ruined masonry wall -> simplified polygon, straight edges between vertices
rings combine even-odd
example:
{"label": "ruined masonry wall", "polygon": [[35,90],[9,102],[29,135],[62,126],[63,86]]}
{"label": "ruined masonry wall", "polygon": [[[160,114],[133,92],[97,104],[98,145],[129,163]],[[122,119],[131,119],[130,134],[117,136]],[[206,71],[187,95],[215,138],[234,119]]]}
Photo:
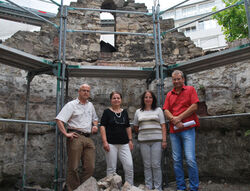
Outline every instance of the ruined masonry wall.
{"label": "ruined masonry wall", "polygon": [[[250,137],[244,137],[245,130],[250,129],[250,121],[249,117],[223,119],[201,120],[201,126],[197,131],[197,156],[200,177],[213,177],[217,179],[233,179],[237,181],[247,180],[250,176],[250,168],[249,164],[250,158]],[[216,115],[233,113],[250,112],[250,66],[250,60],[245,61],[214,69],[205,71],[187,76],[188,85],[194,85],[197,91],[203,105],[202,115]],[[67,36],[67,64],[92,65],[144,66],[149,67],[154,66],[154,47],[152,39],[144,37],[127,36],[117,35],[116,42],[118,51],[106,60],[101,60],[100,45],[100,36],[96,34],[72,33]],[[88,83],[92,87],[91,100],[94,104],[100,118],[104,109],[109,106],[109,93],[114,90],[120,91],[124,95],[123,107],[127,108],[132,122],[134,113],[139,106],[140,95],[146,90],[146,80],[124,79],[76,78],[70,78],[69,87],[69,100],[76,98],[78,87],[83,83]],[[39,125],[31,125],[29,129],[27,175],[27,185],[39,184],[44,187],[53,187],[55,137],[53,128]],[[0,123],[0,189],[5,185],[13,186],[20,186],[21,182],[24,124]],[[27,83],[26,78],[27,72],[0,64],[0,118],[6,118],[25,119],[25,103]],[[57,58],[58,38],[57,31],[46,23],[39,32],[25,32],[19,31],[3,44],[39,56],[51,59]],[[35,76],[31,84],[30,109],[30,120],[52,121],[55,117],[56,103],[56,77],[44,75]],[[170,64],[203,55],[202,49],[195,47],[193,42],[182,33],[174,32],[167,35],[162,41],[162,47],[164,62]],[[116,31],[142,32],[152,32],[152,24],[150,18],[116,14]],[[68,25],[69,29],[83,29],[100,30],[100,20],[99,13],[75,11],[69,11]],[[111,5],[118,9],[127,10],[146,11],[145,5],[136,3],[132,0],[125,1],[121,0],[106,1],[102,0],[79,0],[75,3],[71,3],[73,7],[87,7],[100,8],[104,6]],[[97,156],[95,177],[99,179],[105,176],[105,161],[99,133],[93,137],[97,146]],[[143,168],[138,145],[134,134],[135,148],[133,154],[136,181],[143,182]],[[166,152],[164,152],[165,161],[163,170],[168,176],[169,181],[174,179],[172,164],[170,142]],[[161,23],[161,28],[165,30],[173,27],[173,20],[168,20]],[[172,87],[171,79],[166,77],[164,90],[166,94]],[[149,86],[151,90],[156,91],[156,81]],[[121,173],[121,167],[119,163],[118,172]],[[58,17],[54,20],[58,24]]]}

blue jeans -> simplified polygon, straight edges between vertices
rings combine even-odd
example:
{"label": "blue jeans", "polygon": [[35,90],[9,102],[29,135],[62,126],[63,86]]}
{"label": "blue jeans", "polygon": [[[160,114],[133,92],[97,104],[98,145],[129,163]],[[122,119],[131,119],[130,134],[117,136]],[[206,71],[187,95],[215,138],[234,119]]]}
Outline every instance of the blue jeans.
{"label": "blue jeans", "polygon": [[170,137],[172,148],[172,155],[174,162],[174,168],[176,179],[177,189],[180,190],[185,190],[186,186],[184,177],[183,164],[183,158],[182,151],[184,148],[185,159],[186,157],[186,162],[188,166],[188,173],[190,186],[190,190],[193,191],[197,191],[199,186],[199,182],[198,169],[196,161],[195,152],[195,128],[191,128],[193,129],[186,130],[182,132],[176,133],[172,133],[171,132]]}

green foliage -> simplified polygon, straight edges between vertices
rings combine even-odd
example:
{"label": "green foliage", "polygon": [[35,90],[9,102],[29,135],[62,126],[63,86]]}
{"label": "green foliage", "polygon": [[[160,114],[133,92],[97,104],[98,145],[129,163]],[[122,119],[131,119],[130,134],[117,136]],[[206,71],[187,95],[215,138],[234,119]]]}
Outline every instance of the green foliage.
{"label": "green foliage", "polygon": [[245,136],[249,136],[250,134],[250,130],[248,130],[245,132]]}
{"label": "green foliage", "polygon": [[[246,38],[248,37],[248,29],[247,18],[246,16],[244,3],[237,6],[227,9],[212,16],[212,18],[217,20],[218,24],[222,26],[222,29],[227,41],[231,42],[237,39]],[[226,7],[227,7],[236,3],[240,2],[242,0],[221,0],[225,3]],[[212,11],[217,11],[215,6]]]}

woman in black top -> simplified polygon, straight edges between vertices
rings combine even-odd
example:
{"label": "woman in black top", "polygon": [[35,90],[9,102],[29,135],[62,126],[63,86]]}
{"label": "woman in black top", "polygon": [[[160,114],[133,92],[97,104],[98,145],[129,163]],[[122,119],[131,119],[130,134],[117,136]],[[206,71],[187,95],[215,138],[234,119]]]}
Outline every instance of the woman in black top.
{"label": "woman in black top", "polygon": [[128,114],[126,110],[121,108],[122,99],[122,95],[118,92],[115,91],[110,94],[111,107],[104,110],[101,120],[101,126],[100,128],[103,145],[105,152],[107,167],[107,176],[116,172],[117,160],[117,156],[118,156],[123,166],[125,174],[125,181],[126,181],[133,185],[133,163],[132,159],[131,150],[133,149],[132,134],[131,128],[129,122]]}

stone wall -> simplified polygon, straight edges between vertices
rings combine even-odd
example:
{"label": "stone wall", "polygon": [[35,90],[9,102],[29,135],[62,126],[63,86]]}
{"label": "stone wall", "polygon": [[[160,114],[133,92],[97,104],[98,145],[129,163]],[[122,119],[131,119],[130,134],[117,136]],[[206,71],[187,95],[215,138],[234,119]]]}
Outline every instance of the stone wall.
{"label": "stone wall", "polygon": [[[33,33],[19,31],[11,38],[5,41],[6,45],[29,53],[47,58],[56,59],[58,54],[58,42],[59,44],[58,32],[55,27],[49,24],[45,24],[41,27],[41,31]],[[150,62],[154,61],[154,42],[153,37],[126,35],[115,35],[115,47],[117,51],[110,54],[107,60],[112,60],[146,62],[144,61]],[[82,62],[80,61],[94,62],[102,58],[102,55],[100,51],[100,34],[76,32],[67,32],[66,55],[67,60]],[[202,55],[202,52],[200,48],[193,48],[195,47],[192,41],[181,33],[174,32],[162,40],[164,60],[166,61],[181,60],[186,60],[190,58]],[[135,14],[128,14],[114,13],[115,25],[115,32],[122,32],[145,33],[153,33],[153,27],[152,16],[139,15]],[[67,29],[72,30],[101,30],[100,12],[76,10],[69,10],[67,20]],[[78,2],[72,2],[71,7],[100,8],[146,12],[147,12],[145,4],[136,3],[132,0],[127,1],[123,0],[116,0],[112,1],[106,0],[86,0],[84,1],[78,0]],[[162,31],[166,31],[166,30],[174,27],[173,20],[165,20],[161,22],[161,27]],[[51,20],[59,26],[59,14],[58,18]]]}
{"label": "stone wall", "polygon": [[[234,118],[201,120],[201,126],[197,131],[197,154],[200,176],[205,177],[226,178],[238,181],[247,180],[250,175],[249,157],[250,137],[245,137],[244,133],[249,127],[250,121],[249,117]],[[187,84],[195,86],[204,109],[202,115],[216,115],[234,113],[249,112],[250,108],[250,71],[249,67],[250,61],[241,62],[187,76]],[[71,64],[90,65],[148,66],[154,66],[154,48],[153,39],[144,37],[127,36],[117,35],[116,40],[117,52],[112,53],[111,57],[101,60],[99,35],[94,34],[72,33],[67,36],[67,63]],[[109,95],[111,91],[118,90],[124,95],[123,102],[123,107],[128,109],[130,118],[133,119],[134,112],[139,106],[139,97],[146,89],[146,80],[124,79],[78,78],[70,78],[69,85],[69,100],[76,98],[78,87],[83,83],[89,83],[92,88],[91,97],[100,118],[104,109],[109,106]],[[27,185],[38,184],[49,187],[53,184],[55,139],[53,128],[48,126],[32,125],[29,129],[27,175]],[[0,183],[0,188],[7,185],[20,185],[21,181],[24,125],[12,123],[0,123]],[[25,119],[26,78],[27,72],[0,64],[0,118]],[[36,55],[51,59],[57,59],[58,38],[57,31],[46,23],[39,32],[24,32],[20,31],[3,44]],[[51,121],[55,118],[56,88],[56,77],[44,75],[35,76],[31,84],[30,115],[31,120]],[[193,58],[203,54],[202,49],[195,47],[193,42],[182,33],[174,32],[165,36],[162,42],[163,59],[166,64],[171,64],[176,62]],[[145,16],[134,16],[116,14],[116,31],[145,32],[152,32],[151,20]],[[100,19],[98,13],[75,11],[69,11],[68,25],[69,29],[83,29],[100,30]],[[132,0],[126,1],[122,0],[106,1],[102,0],[90,1],[79,1],[71,5],[75,7],[83,7],[104,8],[109,5],[114,8],[126,10],[146,11],[145,5],[136,3]],[[95,177],[99,179],[105,176],[105,160],[99,133],[93,137],[97,145],[97,156]],[[143,181],[143,168],[138,145],[134,136],[135,148],[133,152],[135,171],[135,177],[137,181]],[[167,174],[169,180],[173,180],[173,173],[170,143],[168,143],[168,147],[164,154],[164,174]],[[161,27],[165,30],[173,27],[173,20],[163,21]],[[165,94],[172,88],[171,79],[165,78]],[[156,85],[154,81],[150,86],[151,90],[156,91]],[[121,172],[121,166],[119,165],[118,171]],[[54,21],[58,23],[58,18]]]}

